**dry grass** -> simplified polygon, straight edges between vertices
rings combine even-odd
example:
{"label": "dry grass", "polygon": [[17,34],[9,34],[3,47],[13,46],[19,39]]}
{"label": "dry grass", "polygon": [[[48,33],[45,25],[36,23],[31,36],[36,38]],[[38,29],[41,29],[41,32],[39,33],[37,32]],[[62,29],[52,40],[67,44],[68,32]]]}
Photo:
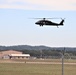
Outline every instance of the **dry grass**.
{"label": "dry grass", "polygon": [[[0,75],[59,75],[63,74],[61,72],[61,68],[62,70],[61,64],[39,64],[33,63],[35,64],[23,63],[18,63],[20,62],[24,62],[25,60],[21,59],[23,60],[17,60],[19,59],[16,60],[0,60],[0,62],[3,61],[1,62],[5,61],[3,62],[5,63],[0,63],[0,71]],[[73,64],[68,64],[64,65],[64,75],[76,75],[76,65],[74,64]],[[55,59],[57,60],[48,60],[50,59],[46,60],[41,60],[37,59],[39,60],[27,60],[25,61],[28,62],[47,62],[45,63],[50,62],[61,62],[60,58],[59,60]],[[72,62],[73,63],[74,62],[75,63],[76,60],[70,60],[66,61],[65,59],[65,62],[70,62],[68,63]],[[12,63],[15,62],[17,63]],[[5,62],[6,61],[6,64]],[[8,63],[9,62],[11,63]]]}

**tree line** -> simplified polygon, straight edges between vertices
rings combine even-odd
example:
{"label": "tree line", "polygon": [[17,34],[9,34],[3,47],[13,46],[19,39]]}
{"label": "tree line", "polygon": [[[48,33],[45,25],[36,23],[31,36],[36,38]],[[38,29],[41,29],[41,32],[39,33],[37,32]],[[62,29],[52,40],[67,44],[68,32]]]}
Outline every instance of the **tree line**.
{"label": "tree line", "polygon": [[40,58],[61,58],[62,56],[63,51],[64,53],[64,55],[66,59],[71,59],[69,58],[74,59],[76,59],[76,51],[66,51],[62,50],[64,51],[60,50],[18,50],[20,51],[24,54],[30,54],[30,56]]}

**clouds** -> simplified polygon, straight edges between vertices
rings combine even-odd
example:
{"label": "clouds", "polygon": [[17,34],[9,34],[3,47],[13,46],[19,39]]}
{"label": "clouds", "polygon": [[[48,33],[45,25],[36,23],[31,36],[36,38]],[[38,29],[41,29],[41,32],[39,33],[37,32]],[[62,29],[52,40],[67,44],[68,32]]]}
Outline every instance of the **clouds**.
{"label": "clouds", "polygon": [[22,9],[35,10],[76,10],[76,0],[3,0],[1,1],[0,2],[0,8],[4,8],[17,9]]}

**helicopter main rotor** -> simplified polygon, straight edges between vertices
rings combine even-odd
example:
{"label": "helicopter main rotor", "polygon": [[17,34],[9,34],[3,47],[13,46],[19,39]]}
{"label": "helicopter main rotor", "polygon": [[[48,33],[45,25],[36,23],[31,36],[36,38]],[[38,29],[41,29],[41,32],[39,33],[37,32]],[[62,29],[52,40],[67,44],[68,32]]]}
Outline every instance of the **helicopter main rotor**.
{"label": "helicopter main rotor", "polygon": [[[61,18],[53,17],[55,18],[30,18],[33,19],[44,19],[42,20],[49,19],[63,19]],[[65,18],[64,17],[64,19],[65,19]]]}

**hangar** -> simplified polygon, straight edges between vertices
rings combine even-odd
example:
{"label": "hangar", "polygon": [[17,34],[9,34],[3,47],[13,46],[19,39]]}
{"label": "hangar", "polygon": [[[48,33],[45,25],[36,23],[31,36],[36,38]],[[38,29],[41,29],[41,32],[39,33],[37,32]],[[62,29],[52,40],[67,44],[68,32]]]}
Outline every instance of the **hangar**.
{"label": "hangar", "polygon": [[30,54],[22,54],[22,52],[14,50],[8,50],[4,51],[1,51],[0,54],[0,59],[23,59],[30,58]]}

